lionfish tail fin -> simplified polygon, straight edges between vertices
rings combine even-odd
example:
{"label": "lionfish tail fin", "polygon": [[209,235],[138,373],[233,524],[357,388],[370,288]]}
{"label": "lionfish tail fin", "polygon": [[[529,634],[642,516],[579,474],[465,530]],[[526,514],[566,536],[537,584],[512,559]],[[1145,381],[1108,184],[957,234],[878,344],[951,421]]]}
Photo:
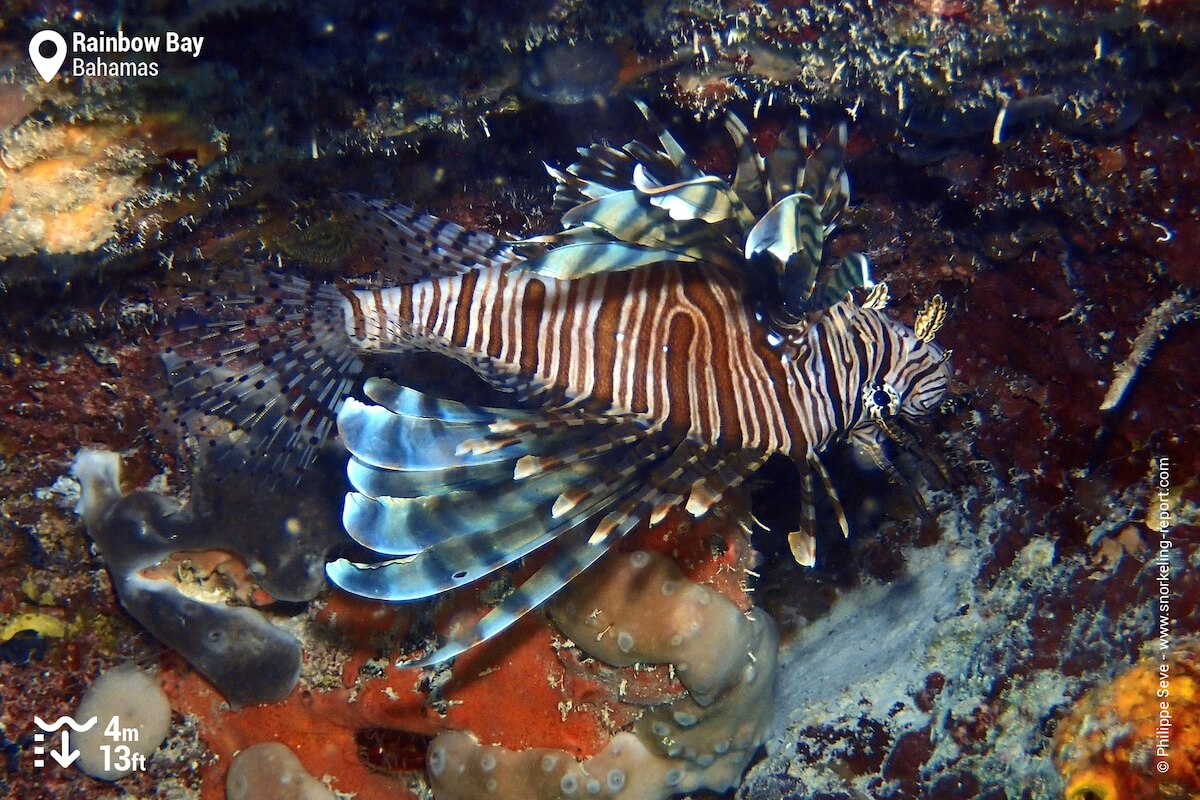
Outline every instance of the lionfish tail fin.
{"label": "lionfish tail fin", "polygon": [[374,404],[349,400],[338,417],[339,432],[352,457],[347,473],[354,490],[347,495],[342,521],[353,540],[384,558],[376,562],[332,561],[326,571],[333,583],[353,594],[394,602],[432,598],[482,580],[545,548],[550,559],[468,632],[419,660],[421,664],[438,663],[500,633],[584,570],[643,520],[660,521],[666,510],[688,501],[708,475],[714,475],[701,493],[705,503],[742,477],[752,461],[712,461],[700,446],[649,428],[638,418],[563,411],[532,412],[468,406],[438,399],[374,378],[365,387]]}
{"label": "lionfish tail fin", "polygon": [[298,479],[333,428],[335,417],[361,369],[346,327],[345,300],[335,288],[295,276],[272,273],[252,265],[213,273],[204,289],[183,296],[173,311],[170,329],[159,336],[168,387],[163,404],[168,418],[185,437],[192,437],[208,451],[207,460],[227,470],[258,473],[288,480]]}

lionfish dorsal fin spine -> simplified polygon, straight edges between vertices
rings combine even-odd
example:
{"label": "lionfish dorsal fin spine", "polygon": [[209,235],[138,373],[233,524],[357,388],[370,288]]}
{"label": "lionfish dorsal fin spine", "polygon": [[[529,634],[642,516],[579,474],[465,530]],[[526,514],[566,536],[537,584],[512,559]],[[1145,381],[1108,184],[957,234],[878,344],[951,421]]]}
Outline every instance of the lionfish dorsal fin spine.
{"label": "lionfish dorsal fin spine", "polygon": [[765,161],[754,148],[748,129],[739,117],[731,113],[726,118],[725,127],[734,143],[737,153],[737,165],[732,187],[755,218],[761,216],[769,207],[768,199],[765,194]]}
{"label": "lionfish dorsal fin spine", "polygon": [[400,285],[455,275],[490,266],[503,266],[522,260],[509,244],[488,233],[469,229],[444,219],[419,212],[405,204],[387,202],[353,193],[345,193],[336,198],[346,213],[349,224],[358,231],[358,238],[363,240],[362,256],[389,285]]}
{"label": "lionfish dorsal fin spine", "polygon": [[686,177],[692,177],[699,172],[684,150],[666,128],[651,111],[645,102],[635,99],[634,102],[652,128],[666,155],[674,165],[682,171]]}

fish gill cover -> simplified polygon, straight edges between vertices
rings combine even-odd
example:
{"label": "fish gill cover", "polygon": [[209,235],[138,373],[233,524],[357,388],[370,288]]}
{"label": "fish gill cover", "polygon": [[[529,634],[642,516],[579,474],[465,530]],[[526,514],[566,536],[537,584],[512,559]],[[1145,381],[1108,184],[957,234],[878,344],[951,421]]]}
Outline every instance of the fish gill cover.
{"label": "fish gill cover", "polygon": [[[1189,4],[759,4],[364,5],[253,2],[106,7],[17,2],[4,10],[0,238],[5,373],[1,444],[5,562],[0,632],[4,791],[19,797],[228,796],[267,791],[284,777],[358,797],[502,794],[657,796],[728,788],[743,797],[1147,797],[1196,792],[1193,685],[1195,618],[1195,259],[1196,21]],[[35,754],[36,722],[71,713],[96,675],[129,660],[153,667],[176,712],[170,736],[142,768],[109,785]],[[796,344],[824,318],[855,331],[854,306],[871,312],[868,341],[954,350],[950,403],[908,389],[913,371],[873,374],[862,350],[821,335]],[[658,315],[678,325],[589,327],[586,310],[655,284],[679,289]],[[66,55],[45,81],[27,48],[42,29],[112,44]],[[566,581],[549,608],[444,664],[414,670],[413,658],[443,659],[509,619]],[[440,600],[389,604],[328,588],[322,568],[332,558],[331,576],[367,595],[439,594]],[[518,316],[516,284],[566,287]],[[279,740],[300,760],[248,756],[229,771],[234,753]],[[758,333],[744,359],[724,345],[739,318]],[[756,374],[749,353],[797,366],[800,392],[783,372]],[[818,395],[798,365],[837,360]],[[499,560],[516,571],[447,594]],[[535,543],[565,534],[545,571]],[[767,613],[779,624],[781,651],[763,633]],[[771,403],[804,396],[791,417]],[[573,581],[581,552],[599,561]]]}

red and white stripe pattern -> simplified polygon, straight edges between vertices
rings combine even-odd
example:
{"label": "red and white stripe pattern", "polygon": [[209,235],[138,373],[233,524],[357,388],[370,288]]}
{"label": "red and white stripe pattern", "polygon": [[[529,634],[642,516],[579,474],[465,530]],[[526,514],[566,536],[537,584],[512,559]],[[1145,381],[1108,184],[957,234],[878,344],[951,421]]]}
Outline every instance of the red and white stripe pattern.
{"label": "red and white stripe pattern", "polygon": [[348,292],[347,331],[366,349],[431,348],[486,362],[503,374],[522,377],[536,387],[555,388],[574,406],[639,415],[652,425],[709,445],[803,456],[811,449],[819,450],[864,419],[862,387],[873,382],[913,388],[922,394],[939,397],[945,388],[937,346],[916,340],[911,332],[882,313],[847,300],[826,311],[775,348],[768,343],[768,330],[746,310],[743,289],[726,271],[704,265],[662,265],[657,268],[596,275],[570,281],[554,280],[514,267],[493,267],[407,286]]}

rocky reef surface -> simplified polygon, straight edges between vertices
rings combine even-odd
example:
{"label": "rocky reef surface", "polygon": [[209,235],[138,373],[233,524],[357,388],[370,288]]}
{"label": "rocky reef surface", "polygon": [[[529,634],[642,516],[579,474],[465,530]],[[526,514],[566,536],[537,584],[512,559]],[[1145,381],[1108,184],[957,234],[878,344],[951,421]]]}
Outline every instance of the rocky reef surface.
{"label": "rocky reef surface", "polygon": [[[1194,637],[1200,634],[1197,521],[1199,359],[1198,19],[1192,2],[608,3],[362,5],[244,0],[72,4],[16,0],[0,23],[0,489],[0,794],[25,798],[268,797],[285,774],[312,797],[472,797],[495,780],[497,796],[583,796],[593,779],[604,796],[726,790],[745,798],[1134,798],[1197,794]],[[422,615],[333,595],[312,577],[338,513],[331,480],[255,502],[253,488],[193,470],[191,453],[163,433],[158,335],[174,298],[211,267],[253,256],[315,278],[367,274],[324,203],[338,189],[404,200],[472,227],[526,234],[551,228],[550,187],[540,162],[569,163],[575,146],[643,131],[629,97],[645,98],[710,172],[734,169],[721,115],[738,112],[762,150],[799,114],[817,130],[850,120],[849,171],[856,199],[837,244],[867,254],[906,322],[935,291],[951,306],[940,340],[954,349],[955,400],[923,438],[949,477],[927,489],[928,518],[847,458],[834,470],[855,534],[821,536],[815,569],[794,566],[783,537],[795,492],[769,466],[750,498],[733,497],[710,525],[679,520],[632,543],[587,590],[590,604],[639,562],[700,593],[718,610],[758,608],[728,635],[747,637],[714,698],[684,680],[677,658],[640,652],[643,636],[673,635],[663,608],[645,635],[617,609],[589,608],[613,618],[613,631],[588,643],[562,607],[520,625],[500,651],[467,654],[451,670],[398,670],[396,653],[470,610],[453,602]],[[71,769],[33,767],[34,719],[71,713],[100,673],[130,661],[153,668],[174,709],[170,734],[143,769],[110,784]],[[25,56],[30,36],[43,29],[205,35],[200,56],[163,55],[157,77],[39,79]],[[766,661],[768,614],[782,641],[769,719],[758,697],[736,703],[741,719],[722,719],[752,654]],[[229,631],[262,639],[284,663],[204,661]],[[176,631],[151,612],[164,604],[214,617]],[[78,452],[113,452],[104,468],[72,474]],[[1162,699],[1174,715],[1165,757],[1158,754]],[[460,376],[434,365],[430,379],[461,392]],[[75,512],[86,489],[102,519]],[[120,537],[148,530],[145,548]]]}

